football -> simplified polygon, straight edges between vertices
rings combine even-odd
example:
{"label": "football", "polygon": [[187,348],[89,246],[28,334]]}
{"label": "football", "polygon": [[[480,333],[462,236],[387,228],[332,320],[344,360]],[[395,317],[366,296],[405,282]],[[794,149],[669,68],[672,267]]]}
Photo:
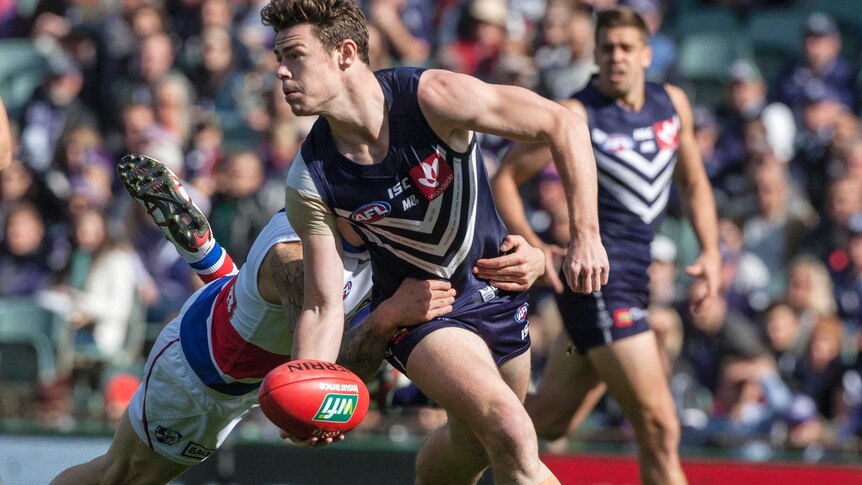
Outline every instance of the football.
{"label": "football", "polygon": [[297,438],[306,439],[312,436],[328,437],[351,430],[359,424],[365,416],[369,405],[369,393],[361,379],[345,367],[334,363],[315,360],[294,360],[276,367],[266,375],[259,389],[259,401],[261,409],[270,421]]}

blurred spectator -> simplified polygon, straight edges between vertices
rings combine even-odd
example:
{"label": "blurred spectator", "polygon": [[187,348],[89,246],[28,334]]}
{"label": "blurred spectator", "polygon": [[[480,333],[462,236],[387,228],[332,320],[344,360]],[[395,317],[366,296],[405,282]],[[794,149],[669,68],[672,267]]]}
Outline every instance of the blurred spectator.
{"label": "blurred spectator", "polygon": [[807,235],[804,245],[804,251],[814,255],[827,263],[831,271],[841,271],[847,264],[845,248],[848,237],[847,224],[851,215],[862,210],[862,179],[856,179],[848,177],[843,177],[831,182],[827,190],[825,210],[821,215],[820,222]]}
{"label": "blurred spectator", "polygon": [[97,126],[95,117],[78,98],[83,85],[83,79],[79,68],[69,56],[57,55],[49,58],[48,66],[49,70],[44,82],[30,102],[26,106],[21,123],[21,159],[39,173],[45,173],[51,166],[57,146],[63,134],[82,125]]}
{"label": "blurred spectator", "polygon": [[370,22],[376,27],[386,45],[388,50],[392,53],[397,63],[403,65],[420,66],[429,63],[432,44],[432,25],[435,2],[428,0],[370,0],[368,9]]}
{"label": "blurred spectator", "polygon": [[835,93],[836,101],[848,108],[853,106],[852,90],[854,73],[847,61],[839,57],[842,47],[842,41],[840,32],[833,18],[827,14],[816,12],[810,15],[805,24],[803,58],[795,61],[779,79],[777,85],[777,99],[789,106],[797,113],[797,117],[801,122],[806,88],[813,84],[820,83],[829,90]]}
{"label": "blurred spectator", "polygon": [[471,0],[465,12],[462,13],[458,28],[458,37],[453,43],[442,46],[438,54],[438,61],[441,67],[457,72],[473,75],[483,80],[487,80],[504,48],[507,38],[507,23],[508,9],[506,0]]}
{"label": "blurred spectator", "polygon": [[122,372],[110,377],[104,385],[104,420],[114,428],[122,417],[141,381],[137,376],[126,372]]}
{"label": "blurred spectator", "polygon": [[[64,217],[61,201],[54,196],[35,175],[30,167],[16,160],[0,173],[0,225],[4,224],[8,216],[15,207],[25,202],[33,204],[48,224],[57,223]],[[0,242],[5,238],[5,233],[0,235]]]}
{"label": "blurred spectator", "polygon": [[164,32],[156,32],[141,40],[140,50],[133,60],[128,76],[117,79],[111,93],[114,101],[119,106],[124,106],[128,104],[144,104],[155,105],[155,89],[158,83],[170,75],[184,77],[180,72],[174,69],[175,53],[173,42],[170,36]]}
{"label": "blurred spectator", "polygon": [[190,77],[198,96],[198,103],[202,109],[217,114],[220,125],[227,137],[236,142],[254,139],[245,119],[245,104],[250,97],[245,80],[245,73],[240,67],[228,29],[216,26],[205,27],[201,36],[202,44],[202,62],[191,71]]}
{"label": "blurred spectator", "polygon": [[130,276],[134,268],[133,255],[129,248],[115,242],[110,233],[104,213],[93,210],[87,210],[74,217],[72,231],[73,250],[67,266],[62,272],[61,283],[57,290],[66,294],[70,299],[70,307],[66,319],[75,331],[75,351],[91,351],[99,361],[117,361],[121,360],[135,297],[135,281]]}
{"label": "blurred spectator", "polygon": [[813,81],[806,86],[802,103],[802,121],[800,133],[797,137],[797,154],[792,163],[793,175],[805,189],[811,202],[818,208],[822,207],[824,199],[824,189],[830,176],[831,149],[838,122],[849,114],[849,109],[841,101],[837,92],[818,81]]}
{"label": "blurred spectator", "polygon": [[749,121],[760,120],[763,124],[768,149],[772,151],[779,160],[786,162],[793,158],[796,127],[792,113],[786,105],[777,102],[767,103],[767,85],[758,68],[751,60],[737,60],[730,68],[730,82],[727,92],[727,104],[720,113],[721,136],[718,142],[716,156],[718,164],[724,170],[735,170],[747,157],[748,153],[744,131]]}
{"label": "blurred spectator", "polygon": [[594,31],[592,18],[589,13],[576,7],[570,2],[557,0],[549,3],[542,21],[542,35],[541,44],[534,55],[539,72],[539,93],[551,99],[565,99],[584,87],[595,69],[594,52]]}
{"label": "blurred spectator", "polygon": [[799,316],[790,305],[782,300],[771,305],[764,313],[765,317],[763,330],[766,344],[776,362],[780,375],[784,381],[793,387],[799,388],[795,383],[797,368],[802,360],[807,349],[811,328],[805,329],[802,325]]}
{"label": "blurred spectator", "polygon": [[649,277],[649,297],[650,305],[669,306],[678,303],[679,298],[675,284],[677,269],[676,259],[677,255],[676,246],[673,240],[661,234],[657,234],[650,245],[651,262],[647,270]]}
{"label": "blurred spectator", "polygon": [[844,269],[835,272],[834,277],[836,298],[839,316],[844,319],[848,329],[852,332],[850,336],[855,338],[856,334],[862,327],[862,212],[857,212],[850,217],[847,223],[848,239],[846,247],[847,263]]}
{"label": "blurred spectator", "polygon": [[802,255],[793,259],[788,266],[788,278],[787,289],[784,299],[797,314],[805,331],[810,331],[816,322],[822,317],[834,315],[836,310],[833,287],[828,271],[822,262],[808,255]]}
{"label": "blurred spectator", "polygon": [[841,354],[844,336],[841,321],[835,317],[822,317],[815,326],[811,334],[808,347],[804,359],[797,367],[796,378],[800,385],[803,392],[815,401],[818,412],[823,416],[829,419],[835,417],[842,383],[841,380],[846,368],[841,359]]}
{"label": "blurred spectator", "polygon": [[34,205],[24,202],[12,209],[7,215],[4,227],[5,238],[0,246],[0,298],[22,296],[32,296],[48,285],[52,275],[52,269],[49,263],[51,259],[51,243],[45,238],[46,228],[41,215]]}
{"label": "blurred spectator", "polygon": [[[719,129],[717,119],[715,115],[709,107],[705,106],[694,106],[692,110],[695,139],[708,176],[713,183],[720,176],[722,169],[722,162],[717,149],[717,144],[719,136]],[[721,201],[717,200],[717,205],[722,207]]]}
{"label": "blurred spectator", "polygon": [[776,161],[768,161],[758,165],[754,170],[754,181],[758,205],[758,212],[746,222],[743,228],[743,242],[746,249],[760,258],[766,265],[770,274],[769,295],[775,299],[784,291],[785,267],[788,261],[799,252],[802,239],[816,222],[817,216],[803,198],[793,195],[786,165]]}
{"label": "blurred spectator", "polygon": [[263,162],[254,151],[243,151],[222,160],[216,168],[216,190],[212,199],[212,212],[209,218],[213,233],[239,266],[244,262],[255,236],[260,232],[275,212],[283,208],[284,192],[283,184],[278,180],[265,180]]}
{"label": "blurred spectator", "polygon": [[722,256],[722,289],[729,308],[752,319],[769,304],[770,299],[767,290],[770,280],[769,270],[761,258],[744,248],[742,229],[732,220],[721,216],[718,221],[719,237],[719,245]]}
{"label": "blurred spectator", "polygon": [[155,118],[161,129],[181,147],[186,146],[191,138],[194,119],[194,96],[191,86],[185,78],[172,75],[168,75],[156,84],[154,89],[155,101]]}
{"label": "blurred spectator", "polygon": [[[681,355],[691,367],[699,383],[711,390],[715,390],[719,380],[721,360],[727,357],[751,357],[765,355],[767,351],[760,341],[752,323],[742,315],[728,309],[727,302],[722,295],[705,299],[698,311],[685,310],[680,312],[683,317],[684,331],[684,341]],[[692,281],[689,291],[689,301],[698,301],[700,295],[707,291],[705,281],[701,279]]]}
{"label": "blurred spectator", "polygon": [[671,82],[677,83],[674,71],[677,59],[677,46],[675,40],[666,34],[661,33],[661,29],[665,12],[660,0],[622,0],[620,4],[629,6],[642,16],[650,32],[649,44],[652,50],[652,61],[646,72],[646,80],[658,83]]}

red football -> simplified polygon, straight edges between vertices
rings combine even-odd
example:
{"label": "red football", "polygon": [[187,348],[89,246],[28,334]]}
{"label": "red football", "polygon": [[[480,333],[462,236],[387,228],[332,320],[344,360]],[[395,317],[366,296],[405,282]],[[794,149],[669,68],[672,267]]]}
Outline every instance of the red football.
{"label": "red football", "polygon": [[262,410],[269,420],[284,430],[301,439],[305,439],[314,435],[324,437],[331,436],[339,432],[346,432],[357,426],[365,417],[369,404],[369,393],[361,379],[345,367],[329,362],[314,360],[295,360],[281,365],[269,372],[263,381],[259,390],[259,402]]}

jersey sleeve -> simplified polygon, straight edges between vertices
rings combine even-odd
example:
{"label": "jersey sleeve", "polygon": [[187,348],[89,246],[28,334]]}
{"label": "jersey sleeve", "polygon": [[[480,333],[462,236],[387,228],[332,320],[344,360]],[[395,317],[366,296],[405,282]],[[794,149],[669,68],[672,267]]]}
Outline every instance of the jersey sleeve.
{"label": "jersey sleeve", "polygon": [[325,235],[338,236],[339,232],[336,226],[337,217],[324,201],[315,185],[308,168],[300,153],[292,164],[288,174],[285,201],[285,210],[292,227],[300,236],[313,235]]}

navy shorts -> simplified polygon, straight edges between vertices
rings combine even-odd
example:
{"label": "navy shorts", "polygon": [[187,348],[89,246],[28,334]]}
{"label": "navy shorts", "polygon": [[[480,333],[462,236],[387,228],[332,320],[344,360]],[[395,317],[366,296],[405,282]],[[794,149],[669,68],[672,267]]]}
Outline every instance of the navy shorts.
{"label": "navy shorts", "polygon": [[[603,286],[602,290],[588,295],[575,293],[567,286],[563,293],[557,296],[557,301],[565,327],[575,348],[581,353],[585,353],[591,348],[611,343],[650,330],[647,318],[647,309],[649,294],[646,284],[639,288],[629,284],[620,278],[614,278],[612,272],[607,285]],[[565,276],[561,273],[562,281],[566,281]]]}
{"label": "navy shorts", "polygon": [[406,375],[406,368],[409,357],[413,350],[424,337],[436,330],[447,327],[464,328],[480,336],[487,345],[495,362],[498,367],[529,349],[530,345],[527,294],[521,293],[514,295],[504,295],[477,306],[472,305],[462,310],[455,310],[443,316],[416,326],[403,328],[397,332],[390,342],[386,355],[387,360],[397,369]]}

